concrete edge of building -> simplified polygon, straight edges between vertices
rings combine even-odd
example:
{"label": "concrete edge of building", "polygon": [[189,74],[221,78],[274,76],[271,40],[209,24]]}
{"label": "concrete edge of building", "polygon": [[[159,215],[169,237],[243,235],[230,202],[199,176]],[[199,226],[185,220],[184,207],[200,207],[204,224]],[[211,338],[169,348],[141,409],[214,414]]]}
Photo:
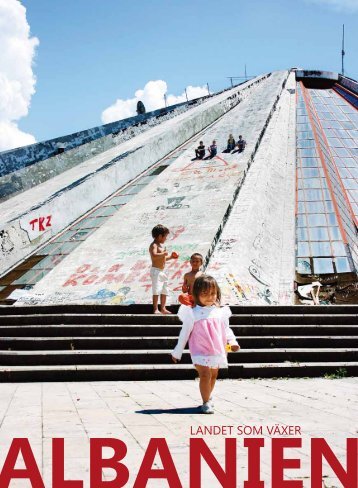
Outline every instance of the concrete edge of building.
{"label": "concrete edge of building", "polygon": [[[122,124],[106,124],[113,125],[113,131],[108,134],[108,129],[103,136],[99,137],[96,130],[94,137],[80,137],[76,134],[72,135],[75,140],[69,142],[76,146],[65,149],[66,144],[57,142],[59,149],[58,155],[51,146],[50,156],[46,158],[42,157],[37,161],[31,159],[31,154],[27,162],[20,160],[20,166],[13,171],[9,171],[0,178],[0,203],[42,183],[82,163],[87,159],[91,158],[127,141],[153,127],[205,102],[208,96],[185,104],[178,104],[168,108],[157,110],[141,116],[124,119]],[[56,140],[38,144],[54,143]],[[15,157],[19,150],[14,150]],[[89,134],[93,129],[85,132]],[[0,162],[0,174],[2,166]],[[66,135],[65,139],[71,137]]]}
{"label": "concrete edge of building", "polygon": [[[5,220],[0,231],[1,244],[0,249],[0,274],[7,272],[14,266],[45,244],[55,235],[81,216],[106,198],[120,187],[126,184],[146,169],[158,161],[240,103],[243,97],[246,97],[253,87],[267,78],[271,74],[264,74],[219,96],[218,100],[212,99],[186,114],[182,114],[182,120],[170,125],[163,124],[163,130],[160,134],[156,133],[152,136],[148,130],[146,143],[138,147],[136,137],[131,141],[132,149],[120,154],[91,172],[84,165],[84,174],[76,180],[65,186],[60,175],[42,184],[43,188],[49,182],[53,188],[55,179],[59,184],[58,189],[46,198],[39,198],[38,203],[29,207],[26,201],[26,193],[20,195],[21,199],[18,215]],[[39,223],[41,218],[45,226],[33,229],[30,223],[35,220]],[[12,198],[6,202],[10,213],[11,211]],[[118,152],[124,147],[118,146]],[[70,174],[71,170],[65,173]]]}

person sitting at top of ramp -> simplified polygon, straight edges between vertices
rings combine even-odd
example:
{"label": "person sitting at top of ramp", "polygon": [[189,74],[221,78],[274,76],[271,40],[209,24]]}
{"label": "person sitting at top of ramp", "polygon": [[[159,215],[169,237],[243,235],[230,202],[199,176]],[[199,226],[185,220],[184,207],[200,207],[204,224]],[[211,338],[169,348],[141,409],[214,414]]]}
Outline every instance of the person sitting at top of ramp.
{"label": "person sitting at top of ramp", "polygon": [[198,159],[203,159],[205,155],[205,144],[204,146],[203,141],[200,141],[199,145],[195,151],[196,157]]}
{"label": "person sitting at top of ramp", "polygon": [[211,145],[210,145],[208,150],[210,155],[210,158],[212,158],[216,156],[217,154],[217,145],[215,140],[214,139]]}
{"label": "person sitting at top of ramp", "polygon": [[230,134],[227,143],[227,152],[231,152],[235,147],[235,140],[232,134]]}
{"label": "person sitting at top of ramp", "polygon": [[239,135],[239,138],[237,142],[238,152],[242,152],[245,148],[246,144],[246,142],[242,137],[242,135]]}

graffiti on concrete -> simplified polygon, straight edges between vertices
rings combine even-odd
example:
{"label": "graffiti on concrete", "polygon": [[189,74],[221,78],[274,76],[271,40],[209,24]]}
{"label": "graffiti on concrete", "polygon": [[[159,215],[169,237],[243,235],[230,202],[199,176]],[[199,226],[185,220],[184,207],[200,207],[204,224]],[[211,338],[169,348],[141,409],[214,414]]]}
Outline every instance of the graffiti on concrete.
{"label": "graffiti on concrete", "polygon": [[[26,291],[19,301],[18,300],[17,304],[25,305],[29,305],[29,306],[33,305],[46,304],[47,296],[43,293],[26,294]],[[72,295],[68,293],[55,293],[51,295],[51,304],[67,304],[71,302]]]}
{"label": "graffiti on concrete", "polygon": [[269,288],[265,288],[261,291],[257,293],[258,297],[262,299],[268,303],[270,305],[277,305],[280,303],[277,301],[273,300],[273,296],[271,291]]}
{"label": "graffiti on concrete", "polygon": [[241,301],[246,301],[248,300],[245,293],[243,288],[240,284],[235,276],[231,273],[230,273],[226,275],[225,276],[227,282],[230,286],[237,298]]}
{"label": "graffiti on concrete", "polygon": [[237,240],[232,238],[228,238],[226,239],[221,239],[219,242],[217,247],[218,251],[227,251],[233,248],[233,244],[237,242]]}
{"label": "graffiti on concrete", "polygon": [[94,283],[98,284],[107,283],[121,283],[125,277],[124,273],[117,273],[123,266],[123,264],[118,264],[118,263],[111,266],[107,269],[103,270],[96,266],[92,266],[91,264],[84,264],[78,267],[75,273],[74,273],[67,279],[63,285],[64,288],[68,286],[75,287],[81,285],[91,285]]}
{"label": "graffiti on concrete", "polygon": [[[253,155],[252,166],[245,176],[245,183],[239,193],[213,254],[212,260],[220,263],[221,269],[218,273],[218,280],[222,288],[224,300],[229,303],[248,304],[265,304],[290,303],[292,296],[293,260],[289,261],[287,248],[294,245],[294,228],[284,216],[290,212],[294,217],[294,206],[292,197],[294,186],[294,176],[295,160],[287,148],[294,149],[295,142],[283,137],[281,130],[275,132],[263,130],[256,142],[257,153]],[[273,103],[271,110],[267,115],[265,129],[271,122],[272,117],[275,125],[279,119],[283,127],[288,128],[294,114],[294,92],[285,90],[282,85],[282,101]],[[294,91],[295,79],[291,77],[289,85]],[[212,261],[209,261],[208,272],[212,271]],[[290,237],[283,240],[284,232],[289,233]],[[278,102],[281,110],[275,110]]]}
{"label": "graffiti on concrete", "polygon": [[[91,158],[115,146],[131,139],[151,128],[183,113],[191,108],[193,104],[185,102],[170,107],[109,124],[59,138],[0,153],[0,201],[8,198],[14,194],[33,187],[81,163],[87,159]],[[200,105],[207,97],[195,100],[195,105]]]}
{"label": "graffiti on concrete", "polygon": [[10,237],[9,232],[3,230],[1,231],[0,232],[0,244],[1,252],[4,256],[5,255],[9,254],[14,248],[14,244]]}
{"label": "graffiti on concrete", "polygon": [[[145,126],[150,119],[156,119],[155,126],[159,120],[162,122],[164,117],[172,117],[178,115],[177,111],[181,108],[180,113],[191,107],[187,102],[177,104],[167,108],[157,110],[93,128],[31,145],[0,153],[0,176],[7,174],[65,152],[79,146],[99,139],[106,136],[117,137],[125,131],[132,130],[133,132],[132,137],[137,135],[139,126]],[[202,99],[195,100],[197,104],[203,101],[208,97],[203,97]]]}
{"label": "graffiti on concrete", "polygon": [[186,197],[185,196],[181,196],[179,197],[170,197],[166,200],[168,200],[168,204],[167,206],[163,205],[157,207],[156,210],[175,209],[189,208],[190,206],[186,204],[186,205],[181,204]]}
{"label": "graffiti on concrete", "polygon": [[29,223],[30,226],[32,231],[37,230],[41,232],[45,231],[47,227],[51,227],[52,225],[51,221],[52,217],[50,214],[49,216],[36,218],[31,220]]}
{"label": "graffiti on concrete", "polygon": [[184,225],[181,225],[177,226],[171,227],[170,232],[168,239],[168,241],[173,241],[177,239],[180,235],[184,233],[186,229]]}
{"label": "graffiti on concrete", "polygon": [[[115,297],[118,303],[118,295],[127,295],[130,291],[129,285],[134,282],[139,283],[142,288],[148,293],[152,285],[150,275],[150,264],[148,260],[140,259],[127,270],[124,262],[113,264],[107,268],[98,267],[98,266],[86,263],[78,267],[75,272],[68,277],[62,286],[63,288],[90,287],[94,291],[87,295],[83,298],[90,299],[103,299]],[[168,262],[166,269],[169,278],[169,282],[175,285],[174,289],[178,286],[176,282],[181,280],[189,265],[187,260],[183,262],[178,260]],[[106,288],[95,289],[96,285],[102,285],[107,284]],[[115,293],[110,296],[108,295],[104,296],[104,293]],[[113,285],[113,289],[108,287],[108,285]]]}
{"label": "graffiti on concrete", "polygon": [[[132,249],[125,251],[120,251],[115,254],[115,258],[120,261],[133,257],[138,258],[144,257],[148,258],[148,248],[141,248],[139,249]],[[191,254],[197,249],[197,244],[193,243],[188,243],[190,244],[186,244],[171,246],[171,248],[180,254],[181,260],[189,259]],[[169,236],[168,241],[171,240]],[[149,266],[149,260],[148,263]]]}
{"label": "graffiti on concrete", "polygon": [[257,263],[254,259],[248,269],[250,274],[260,283],[266,286],[270,286],[270,285],[267,280],[262,275],[262,269]]}
{"label": "graffiti on concrete", "polygon": [[130,287],[124,286],[115,291],[110,290],[105,288],[99,290],[93,294],[84,297],[85,300],[89,300],[104,301],[108,302],[108,299],[110,304],[123,305],[129,305],[134,303],[134,300],[126,298],[131,289]]}
{"label": "graffiti on concrete", "polygon": [[7,259],[0,259],[0,272],[7,264],[10,256],[16,256],[17,252],[22,249],[26,247],[30,242],[28,233],[17,224],[8,225],[0,231],[0,257]]}
{"label": "graffiti on concrete", "polygon": [[153,197],[155,197],[159,195],[163,195],[168,193],[168,188],[157,188],[153,193]]}
{"label": "graffiti on concrete", "polygon": [[[193,252],[200,252],[206,257],[214,238],[236,190],[239,177],[243,177],[245,165],[232,158],[229,163],[216,159],[187,165],[189,159],[183,153],[183,159],[179,160],[164,173],[143,193],[141,204],[133,199],[124,209],[113,216],[110,223],[95,233],[98,237],[91,238],[66,259],[66,265],[58,267],[54,272],[35,286],[34,293],[41,292],[53,296],[55,291],[61,294],[62,290],[72,295],[70,302],[88,300],[88,296],[96,296],[95,300],[103,300],[109,303],[113,300],[119,301],[125,287],[130,287],[126,300],[135,299],[137,303],[147,303],[151,301],[150,261],[148,253],[151,227],[160,222],[172,229],[173,222],[178,228],[175,233],[180,235],[180,240],[170,247],[179,254],[180,258],[167,263],[166,269],[169,279],[169,286],[174,290],[180,289],[183,275],[188,268],[187,260]],[[210,182],[218,184],[224,189],[220,198],[215,201],[210,193],[203,190]],[[162,189],[169,188],[168,194],[164,191],[158,197],[158,201],[152,201],[152,193],[158,188]],[[186,202],[191,202],[197,197],[196,212]],[[192,187],[189,195],[183,192],[183,186]],[[188,223],[184,238],[183,231],[182,222]],[[111,292],[111,297],[103,298],[103,294]],[[237,97],[229,102],[235,104],[239,102]],[[207,220],[209,213],[211,221],[207,226]],[[176,214],[181,215],[180,220],[176,219]],[[186,170],[180,171],[185,164]],[[213,115],[217,117],[219,109]],[[180,212],[172,212],[179,208]]]}
{"label": "graffiti on concrete", "polygon": [[[195,185],[191,184],[187,185],[180,186],[180,191],[183,193],[189,193],[193,191],[193,188],[195,188]],[[177,186],[179,187],[179,183]]]}
{"label": "graffiti on concrete", "polygon": [[261,248],[262,246],[262,242],[264,238],[264,232],[262,229],[259,234],[257,234],[253,242],[253,248],[256,249]]}
{"label": "graffiti on concrete", "polygon": [[237,277],[234,273],[227,273],[223,276],[218,276],[222,293],[222,300],[228,302],[234,302],[240,304],[244,304],[262,302],[262,301],[270,305],[277,305],[279,302],[274,299],[272,292],[269,288],[260,284],[255,285],[251,282],[244,282]]}
{"label": "graffiti on concrete", "polygon": [[116,293],[106,289],[100,289],[95,293],[91,295],[85,297],[85,299],[102,300],[114,297],[115,295],[116,297]]}
{"label": "graffiti on concrete", "polygon": [[238,168],[238,164],[230,164],[222,158],[216,157],[214,159],[208,160],[203,160],[195,161],[186,165],[182,167],[177,170],[182,174],[192,174],[199,175],[208,173],[210,174],[214,173],[218,174],[222,174],[223,170],[227,170],[232,171]]}
{"label": "graffiti on concrete", "polygon": [[110,303],[113,304],[124,305],[128,305],[133,304],[136,302],[132,299],[126,296],[130,293],[131,289],[128,285],[123,287],[119,288],[115,297],[113,297]]}
{"label": "graffiti on concrete", "polygon": [[213,181],[209,182],[205,187],[205,191],[207,191],[218,190],[220,187],[220,185]]}
{"label": "graffiti on concrete", "polygon": [[[110,177],[106,185],[97,185],[100,193],[94,192],[88,193],[88,198],[80,200],[88,202],[88,208],[95,205],[121,184],[124,184],[140,170],[144,170],[151,162],[157,161],[186,141],[188,137],[214,121],[228,110],[239,104],[250,92],[253,86],[267,77],[263,77],[239,89],[240,95],[230,96],[226,95],[213,104],[193,113],[179,122],[180,130],[172,129],[161,138],[162,144],[158,144],[158,140],[153,137],[145,148],[145,155],[130,156],[134,158],[123,173],[114,165],[108,168],[116,158],[84,178],[80,178],[66,187],[66,192],[61,188],[51,196],[50,201],[46,201],[46,209],[42,212],[37,208],[37,213],[22,219],[17,225],[21,226],[29,235],[31,249],[23,247],[12,254],[13,260],[7,261],[3,260],[1,272],[7,269],[20,259],[33,250],[35,246],[43,244],[48,237],[61,230],[78,217],[78,213],[83,212],[83,206],[78,205],[78,194],[82,195],[92,185],[93,176],[98,180],[101,176],[99,170],[105,169]],[[83,146],[72,148],[70,153],[67,145],[63,154],[56,155],[54,159],[46,159],[34,165],[42,165],[41,173],[53,177],[53,163],[58,163],[61,171],[69,168],[66,164],[71,162],[73,158],[76,160],[71,167],[79,163],[82,157],[91,158],[120,142],[122,137],[128,137],[122,132],[110,141],[112,146],[106,146],[107,142],[100,138],[87,142],[83,142]],[[186,195],[185,191],[179,189],[192,184],[195,175],[191,174],[190,169],[174,182],[172,177],[170,187],[164,177],[160,184],[155,182],[155,187],[164,188],[171,188],[170,195]],[[216,160],[190,165],[199,168],[201,163],[204,168],[198,170],[204,172],[197,179],[197,183],[201,183],[200,178],[203,178],[203,185],[216,180],[216,173],[210,174],[211,170],[218,169],[220,165],[225,165],[224,161]],[[39,215],[46,215],[50,213],[54,216],[52,228],[47,228],[48,232],[32,230],[28,222]],[[174,211],[165,209],[155,211],[157,205],[164,204],[161,198],[153,208],[145,222],[146,216],[138,215],[139,224],[147,224],[147,222],[166,222],[166,213]],[[70,210],[64,214],[57,213],[59,198],[66,200]],[[223,179],[235,177],[235,166],[233,165],[230,172],[230,165],[225,168],[229,170]],[[135,126],[129,130],[136,135],[142,126]],[[167,116],[175,116],[174,111],[167,115],[159,114],[161,121]],[[34,180],[27,174],[25,181]],[[78,150],[78,161],[73,155]],[[31,165],[27,168],[23,168],[19,171],[31,169]],[[194,194],[194,188],[189,192]],[[2,182],[0,177],[0,188]],[[65,162],[62,158],[67,158]]]}

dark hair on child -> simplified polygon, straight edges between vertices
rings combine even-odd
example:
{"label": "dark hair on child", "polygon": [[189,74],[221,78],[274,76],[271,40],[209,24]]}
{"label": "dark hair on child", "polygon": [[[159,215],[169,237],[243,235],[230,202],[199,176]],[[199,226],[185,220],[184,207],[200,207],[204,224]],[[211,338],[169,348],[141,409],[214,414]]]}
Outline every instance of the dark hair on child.
{"label": "dark hair on child", "polygon": [[195,304],[198,305],[203,306],[200,301],[199,296],[201,294],[209,291],[215,289],[217,296],[216,304],[220,307],[221,299],[221,291],[217,282],[213,277],[204,274],[194,280],[193,290],[192,294],[194,299]]}
{"label": "dark hair on child", "polygon": [[190,258],[190,260],[196,258],[200,259],[203,264],[203,256],[199,253],[194,253]]}
{"label": "dark hair on child", "polygon": [[166,235],[170,232],[168,228],[160,224],[157,224],[152,230],[152,236],[154,239],[158,237],[160,236],[158,235]]}

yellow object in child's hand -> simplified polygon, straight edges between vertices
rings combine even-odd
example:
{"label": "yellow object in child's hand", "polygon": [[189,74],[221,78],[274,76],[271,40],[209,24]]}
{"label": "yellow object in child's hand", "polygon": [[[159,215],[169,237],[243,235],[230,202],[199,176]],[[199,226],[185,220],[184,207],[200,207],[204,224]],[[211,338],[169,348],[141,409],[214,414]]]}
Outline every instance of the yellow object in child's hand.
{"label": "yellow object in child's hand", "polygon": [[232,350],[231,349],[231,345],[230,344],[226,344],[226,352],[231,352]]}

